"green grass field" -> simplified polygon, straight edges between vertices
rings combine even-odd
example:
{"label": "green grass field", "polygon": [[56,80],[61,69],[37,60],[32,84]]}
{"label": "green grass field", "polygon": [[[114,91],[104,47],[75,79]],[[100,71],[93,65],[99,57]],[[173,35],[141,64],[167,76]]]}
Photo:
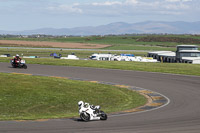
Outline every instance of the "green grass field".
{"label": "green grass field", "polygon": [[39,119],[62,118],[78,116],[78,110],[77,101],[82,100],[88,102],[95,105],[101,105],[102,109],[107,113],[125,110],[134,108],[145,104],[147,99],[143,96],[133,91],[123,88],[113,86],[94,83],[83,81],[77,81],[71,80],[46,77],[37,76],[23,75],[10,74],[0,73],[0,120],[30,120]]}
{"label": "green grass field", "polygon": [[[199,64],[195,64],[175,63],[154,63],[134,62],[129,62],[121,61],[123,62],[115,61],[105,61],[85,60],[71,60],[51,59],[45,59],[39,58],[37,59],[26,59],[26,62],[31,65],[32,64],[52,65],[69,66],[89,67],[99,68],[116,69],[126,70],[139,71],[154,72],[167,73],[178,74],[189,75],[193,75],[200,76],[200,66]],[[0,58],[0,62],[9,62],[9,59],[11,58]]]}
{"label": "green grass field", "polygon": [[[175,51],[176,49],[176,45],[184,44],[184,43],[184,42],[176,42],[178,38],[179,39],[182,40],[186,39],[190,42],[186,41],[185,44],[191,44],[200,46],[200,36],[188,35],[137,35],[139,36],[133,35],[125,35],[123,36],[106,36],[102,37],[98,36],[80,37],[71,37],[63,38],[65,37],[49,38],[0,38],[2,40],[15,40],[34,41],[41,41],[60,42],[67,42],[84,43],[103,44],[109,44],[112,46],[103,49],[120,50],[168,50]],[[177,38],[173,40],[163,41],[138,41],[142,38],[145,38],[143,37],[147,37],[162,38],[160,37],[169,38]],[[198,43],[194,43],[192,39],[196,39]]]}

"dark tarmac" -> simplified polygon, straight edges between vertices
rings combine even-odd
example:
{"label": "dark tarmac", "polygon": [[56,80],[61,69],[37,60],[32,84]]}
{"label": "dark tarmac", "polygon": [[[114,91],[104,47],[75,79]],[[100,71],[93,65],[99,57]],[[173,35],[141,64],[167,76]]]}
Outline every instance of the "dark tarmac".
{"label": "dark tarmac", "polygon": [[0,133],[75,133],[79,132],[84,133],[84,132],[91,133],[99,133],[103,132],[108,133],[200,133],[200,77],[196,76],[192,76],[174,75],[168,74],[154,73],[131,71],[116,70],[104,69],[88,68],[74,67],[58,66],[40,65],[28,65],[28,69],[17,69],[11,68],[9,63],[0,63],[0,72],[15,72],[20,73],[39,74],[49,76],[57,76],[64,77],[79,78],[92,81],[97,81],[108,82],[127,85],[139,87],[152,90],[162,94],[166,96],[170,99],[170,103],[166,106],[152,111],[115,116],[110,116],[107,121],[102,121],[82,122],[75,119],[56,119],[44,121],[26,121],[22,122],[12,121],[0,121]]}

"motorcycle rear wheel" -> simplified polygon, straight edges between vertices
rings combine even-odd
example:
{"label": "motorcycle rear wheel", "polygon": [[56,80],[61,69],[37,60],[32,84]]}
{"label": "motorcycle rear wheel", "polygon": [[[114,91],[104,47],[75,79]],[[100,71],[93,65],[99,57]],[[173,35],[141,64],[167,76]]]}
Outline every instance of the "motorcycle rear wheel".
{"label": "motorcycle rear wheel", "polygon": [[86,121],[86,122],[90,120],[90,115],[87,113],[85,112],[80,114],[80,118],[84,121]]}
{"label": "motorcycle rear wheel", "polygon": [[11,64],[13,68],[16,68],[16,65],[13,63]]}

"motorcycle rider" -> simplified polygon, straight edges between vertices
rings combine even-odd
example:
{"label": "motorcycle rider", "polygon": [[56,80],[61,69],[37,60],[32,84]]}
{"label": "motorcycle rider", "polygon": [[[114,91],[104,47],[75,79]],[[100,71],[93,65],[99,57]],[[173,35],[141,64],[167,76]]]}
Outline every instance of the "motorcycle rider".
{"label": "motorcycle rider", "polygon": [[14,59],[14,62],[13,62],[15,66],[19,65],[19,63],[21,60],[21,59],[17,53]]}
{"label": "motorcycle rider", "polygon": [[95,111],[92,113],[96,114],[99,113],[100,106],[98,105],[99,106],[90,105],[90,104],[85,102],[85,104],[83,101],[79,101],[78,103],[79,109],[79,115],[81,113],[83,108],[90,108]]}

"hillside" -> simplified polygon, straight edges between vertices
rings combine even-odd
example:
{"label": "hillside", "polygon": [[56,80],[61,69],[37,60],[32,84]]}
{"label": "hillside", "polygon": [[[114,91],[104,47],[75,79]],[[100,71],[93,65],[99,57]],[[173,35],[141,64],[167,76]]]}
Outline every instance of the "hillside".
{"label": "hillside", "polygon": [[106,25],[102,25],[94,27],[90,26],[85,27],[65,28],[58,29],[50,28],[46,28],[33,30],[17,31],[4,31],[0,30],[0,34],[6,34],[25,35],[38,34],[57,35],[99,35],[118,34],[129,34],[136,33],[140,34],[144,33],[148,34],[152,34],[156,33],[157,34],[161,33],[176,34],[200,34],[200,21],[196,22],[188,22],[178,21],[174,22],[154,21],[145,21],[147,22],[133,23],[127,23],[121,22],[111,23]]}

